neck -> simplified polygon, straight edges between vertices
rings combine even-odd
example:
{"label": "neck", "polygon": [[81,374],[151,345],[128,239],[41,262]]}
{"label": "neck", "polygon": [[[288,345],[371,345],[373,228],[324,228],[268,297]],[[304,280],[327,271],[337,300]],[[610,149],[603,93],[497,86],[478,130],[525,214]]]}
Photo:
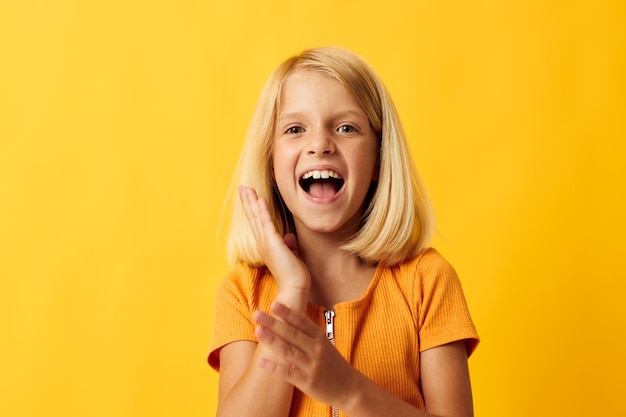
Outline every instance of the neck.
{"label": "neck", "polygon": [[364,293],[372,277],[375,267],[366,264],[356,255],[339,248],[345,240],[336,238],[328,234],[308,234],[304,236],[298,236],[299,254],[311,273],[311,292],[309,301],[313,304],[331,307],[337,303],[357,299]]}

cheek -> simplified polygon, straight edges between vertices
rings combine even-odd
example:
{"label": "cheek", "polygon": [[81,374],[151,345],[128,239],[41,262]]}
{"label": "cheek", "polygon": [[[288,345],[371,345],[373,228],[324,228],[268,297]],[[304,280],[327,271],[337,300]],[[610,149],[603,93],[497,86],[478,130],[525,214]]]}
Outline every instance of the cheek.
{"label": "cheek", "polygon": [[362,148],[357,150],[353,153],[355,160],[359,165],[359,169],[362,175],[371,175],[372,180],[378,180],[379,168],[378,149],[373,147],[365,149]]}
{"label": "cheek", "polygon": [[293,177],[299,154],[299,151],[296,147],[283,145],[275,146],[271,153],[271,165],[274,172]]}
{"label": "cheek", "polygon": [[285,198],[286,192],[289,188],[291,183],[293,183],[295,168],[291,160],[285,150],[278,149],[274,149],[271,154],[271,163],[270,163],[273,179],[277,186],[279,192],[283,198]]}
{"label": "cheek", "polygon": [[274,146],[270,154],[270,166],[275,182],[277,179],[281,170],[281,167],[280,162],[284,159],[279,150],[277,150],[275,146]]}
{"label": "cheek", "polygon": [[286,177],[282,175],[276,175],[275,179],[274,179],[276,191],[277,191],[284,204],[285,204],[289,211],[291,211],[296,197],[296,191],[294,188],[293,181]]}
{"label": "cheek", "polygon": [[285,175],[285,156],[278,150],[274,149],[270,155],[271,159],[271,167],[274,177],[276,181],[281,177]]}

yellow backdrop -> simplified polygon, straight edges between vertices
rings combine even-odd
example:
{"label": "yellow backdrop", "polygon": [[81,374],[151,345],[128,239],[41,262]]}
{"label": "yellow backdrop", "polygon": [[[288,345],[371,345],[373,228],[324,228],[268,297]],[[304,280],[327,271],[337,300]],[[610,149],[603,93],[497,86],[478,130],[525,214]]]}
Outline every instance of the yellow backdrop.
{"label": "yellow backdrop", "polygon": [[287,56],[309,46],[333,44],[350,48],[368,60],[384,79],[396,101],[419,166],[432,195],[438,217],[437,247],[457,268],[483,341],[471,363],[477,417],[619,415],[626,409],[625,251],[626,31],[623,1],[347,1],[291,2],[287,1],[1,0],[0,13],[0,416],[208,416],[215,411],[217,376],[206,364],[215,286],[228,269],[217,218],[256,98],[271,69]]}

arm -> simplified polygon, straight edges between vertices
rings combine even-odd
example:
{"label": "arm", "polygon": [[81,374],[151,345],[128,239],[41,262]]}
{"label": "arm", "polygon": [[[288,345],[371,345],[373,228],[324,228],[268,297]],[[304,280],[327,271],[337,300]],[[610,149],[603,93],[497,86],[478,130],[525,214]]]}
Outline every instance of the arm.
{"label": "arm", "polygon": [[[289,415],[293,390],[293,385],[274,375],[264,372],[257,364],[261,357],[282,363],[281,356],[273,352],[263,342],[237,341],[224,346],[220,352],[220,374],[217,417],[231,416],[242,417],[250,416],[259,417],[280,417]],[[253,190],[241,187],[239,191],[242,203],[256,241],[259,252],[277,283],[278,289],[276,300],[289,306],[296,311],[305,312],[310,284],[310,273],[298,256],[296,239],[294,235],[280,236],[273,225],[266,202],[258,197]]]}
{"label": "arm", "polygon": [[256,358],[262,351],[262,346],[250,341],[238,341],[225,346],[220,350],[220,371],[218,405],[216,416],[221,417],[231,416],[235,417],[244,416],[288,416],[293,390],[293,385],[290,384],[262,371],[256,364],[258,360]]}
{"label": "arm", "polygon": [[346,397],[350,399],[342,409],[349,415],[357,415],[362,417],[391,415],[402,416],[473,417],[473,408],[465,341],[460,341],[441,346],[424,351],[420,356],[421,369],[420,376],[426,409],[426,413],[402,401],[377,385],[361,373],[356,378],[354,392]]}
{"label": "arm", "polygon": [[426,350],[421,355],[421,380],[427,412],[422,411],[396,397],[350,366],[328,342],[322,330],[303,315],[283,305],[276,304],[272,306],[273,317],[257,311],[254,316],[258,324],[256,335],[272,352],[282,357],[282,362],[275,362],[269,357],[260,359],[259,365],[270,374],[280,377],[285,381],[296,386],[306,394],[320,401],[339,408],[347,414],[362,417],[393,416],[408,416],[469,417],[473,415],[466,346],[463,341],[453,343]]}
{"label": "arm", "polygon": [[[283,417],[289,414],[294,385],[275,375],[265,372],[257,365],[262,358],[270,358],[274,361],[283,362],[279,354],[272,352],[264,342],[257,343],[249,341],[237,341],[224,346],[220,351],[220,372],[217,417],[231,416],[236,417],[265,417]],[[276,297],[294,305],[299,305],[298,297],[280,294]]]}
{"label": "arm", "polygon": [[[275,361],[282,362],[280,355],[272,352],[264,342],[257,343],[250,341],[237,341],[224,346],[220,351],[220,368],[218,405],[216,417],[248,417],[283,417],[289,414],[294,385],[277,376],[263,371],[258,365],[260,358],[270,358]],[[299,297],[280,294],[276,298],[295,305],[299,304]]]}

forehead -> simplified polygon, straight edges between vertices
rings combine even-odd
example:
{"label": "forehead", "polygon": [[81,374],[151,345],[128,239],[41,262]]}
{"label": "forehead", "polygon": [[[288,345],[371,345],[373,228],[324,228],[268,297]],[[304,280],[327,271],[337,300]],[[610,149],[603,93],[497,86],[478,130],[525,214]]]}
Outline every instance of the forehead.
{"label": "forehead", "polygon": [[331,101],[338,106],[354,107],[358,109],[362,110],[361,105],[355,95],[341,82],[330,75],[320,71],[305,69],[297,69],[286,76],[283,83],[277,103],[277,107],[278,113],[295,110],[300,107],[304,107],[312,103],[318,103]]}

